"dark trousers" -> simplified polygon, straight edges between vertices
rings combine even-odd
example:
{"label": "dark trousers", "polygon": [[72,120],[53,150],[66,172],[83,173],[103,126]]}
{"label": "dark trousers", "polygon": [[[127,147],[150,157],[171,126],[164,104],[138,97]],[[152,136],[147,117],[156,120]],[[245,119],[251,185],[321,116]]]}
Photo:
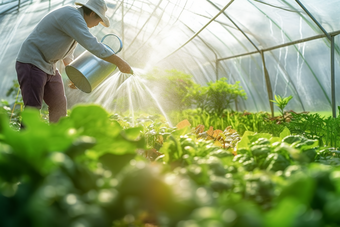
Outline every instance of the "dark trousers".
{"label": "dark trousers", "polygon": [[34,108],[41,109],[44,100],[47,105],[49,112],[49,122],[57,122],[61,117],[66,116],[67,110],[67,103],[65,94],[64,87],[61,76],[57,70],[55,75],[51,75],[46,73],[37,67],[31,64],[27,63],[16,62],[16,68],[18,80],[20,87],[25,107],[29,106]]}

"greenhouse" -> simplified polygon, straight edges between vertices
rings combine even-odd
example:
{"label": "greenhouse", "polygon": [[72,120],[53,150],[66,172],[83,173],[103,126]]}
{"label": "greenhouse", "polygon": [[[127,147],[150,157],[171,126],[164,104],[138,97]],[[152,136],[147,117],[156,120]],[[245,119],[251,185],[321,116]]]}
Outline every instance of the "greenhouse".
{"label": "greenhouse", "polygon": [[329,227],[340,226],[340,94],[338,90],[340,69],[340,0],[118,0],[0,0],[0,68],[0,226],[7,227],[27,226],[84,227],[244,227],[302,226]]}

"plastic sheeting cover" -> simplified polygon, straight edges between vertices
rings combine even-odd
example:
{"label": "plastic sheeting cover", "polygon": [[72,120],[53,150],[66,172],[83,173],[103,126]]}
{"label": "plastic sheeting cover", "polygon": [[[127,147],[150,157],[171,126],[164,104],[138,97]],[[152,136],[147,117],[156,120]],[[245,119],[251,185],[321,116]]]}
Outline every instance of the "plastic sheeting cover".
{"label": "plastic sheeting cover", "polygon": [[[273,95],[286,96],[290,95],[294,97],[286,108],[298,111],[307,111],[332,110],[330,41],[319,27],[295,0],[123,0],[107,0],[109,9],[108,14],[112,23],[111,28],[97,27],[90,30],[99,39],[109,33],[114,33],[123,38],[124,46],[121,56],[133,66],[147,70],[155,67],[180,70],[193,75],[196,82],[202,84],[224,77],[231,83],[238,81],[247,93],[248,100],[240,100],[239,110],[258,111],[270,111],[269,100],[261,55],[259,51],[263,51]],[[6,92],[16,78],[14,66],[16,55],[22,42],[42,17],[51,10],[66,4],[73,4],[74,1],[47,1],[32,0],[24,2],[21,6],[0,14],[0,34],[1,44],[0,63],[1,71],[0,98],[5,98]],[[338,36],[340,29],[340,0],[299,0],[326,31],[335,37],[335,87],[339,84],[338,78],[340,62],[340,40]],[[336,106],[340,105],[340,93],[336,92]],[[0,13],[7,6],[4,0],[0,5]],[[76,55],[84,50],[79,46]]]}

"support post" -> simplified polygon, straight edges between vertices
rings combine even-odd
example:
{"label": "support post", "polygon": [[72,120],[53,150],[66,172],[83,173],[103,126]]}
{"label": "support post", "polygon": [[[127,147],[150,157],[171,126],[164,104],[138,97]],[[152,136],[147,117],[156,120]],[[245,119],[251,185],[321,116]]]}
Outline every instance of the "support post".
{"label": "support post", "polygon": [[332,92],[331,96],[332,104],[331,102],[332,108],[332,114],[335,119],[336,115],[336,108],[335,89],[335,60],[334,51],[335,47],[334,36],[327,32],[317,20],[308,10],[299,0],[295,0],[299,5],[307,14],[314,22],[327,37],[330,40],[331,44],[331,94]]}
{"label": "support post", "polygon": [[273,102],[269,101],[272,100],[273,100],[273,94],[270,80],[268,71],[267,71],[265,59],[263,50],[260,51],[261,54],[263,66],[264,75],[265,77],[267,90],[270,108],[271,110],[272,117],[274,117],[274,109]]}
{"label": "support post", "polygon": [[216,67],[215,65],[216,69],[216,73],[215,71],[216,75],[216,82],[218,80],[219,76],[219,72],[218,68],[219,64],[219,62],[216,58]]}
{"label": "support post", "polygon": [[337,116],[336,110],[337,112],[336,105],[336,100],[335,83],[335,37],[333,36],[331,36],[331,84],[332,102],[332,113],[334,118],[338,117]]}
{"label": "support post", "polygon": [[238,103],[238,98],[236,97],[234,101],[235,103],[235,109],[238,113],[239,112]]}
{"label": "support post", "polygon": [[[124,0],[122,0],[121,5],[122,3],[122,17],[121,22],[122,20],[121,24],[122,28],[121,27],[122,31],[122,41],[124,46],[125,41],[125,37],[124,32],[125,34],[124,29]],[[123,49],[122,54],[123,59],[125,59],[125,52]]]}

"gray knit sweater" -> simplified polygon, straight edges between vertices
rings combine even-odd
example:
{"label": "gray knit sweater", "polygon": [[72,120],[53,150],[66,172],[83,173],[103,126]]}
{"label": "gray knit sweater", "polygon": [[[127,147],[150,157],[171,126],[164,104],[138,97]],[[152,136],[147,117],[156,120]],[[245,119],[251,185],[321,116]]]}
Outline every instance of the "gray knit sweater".
{"label": "gray knit sweater", "polygon": [[38,24],[32,32],[23,43],[19,52],[17,59],[17,61],[24,63],[30,63],[36,66],[48,74],[54,75],[56,70],[56,63],[60,60],[65,60],[69,63],[73,58],[73,53],[75,48],[78,43],[90,52],[100,58],[104,58],[112,55],[114,52],[98,41],[90,32],[84,19],[84,14],[82,9],[71,6],[64,6],[53,11],[46,15]]}

